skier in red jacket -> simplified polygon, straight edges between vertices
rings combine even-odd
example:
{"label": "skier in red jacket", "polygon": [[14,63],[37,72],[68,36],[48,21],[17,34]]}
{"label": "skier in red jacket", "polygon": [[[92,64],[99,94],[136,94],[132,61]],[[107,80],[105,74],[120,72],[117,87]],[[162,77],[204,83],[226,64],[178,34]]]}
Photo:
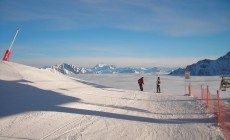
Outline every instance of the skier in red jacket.
{"label": "skier in red jacket", "polygon": [[138,81],[138,83],[140,87],[140,91],[143,91],[143,87],[144,81],[143,79],[145,78],[141,77]]}

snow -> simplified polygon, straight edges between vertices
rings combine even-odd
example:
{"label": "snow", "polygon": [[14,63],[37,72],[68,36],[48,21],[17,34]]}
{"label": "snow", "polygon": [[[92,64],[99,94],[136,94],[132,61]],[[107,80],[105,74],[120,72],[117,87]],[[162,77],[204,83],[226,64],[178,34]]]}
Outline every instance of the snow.
{"label": "snow", "polygon": [[168,73],[173,70],[171,69],[173,68],[165,68],[163,67],[159,68],[155,67],[151,68],[144,68],[124,67],[116,67],[115,65],[101,64],[97,64],[95,67],[91,68],[84,68],[75,66],[71,64],[64,63],[62,64],[58,64],[54,66],[46,66],[41,69],[48,69],[52,71],[55,71],[60,72],[64,74],[70,74],[68,75],[75,74],[107,74],[124,73],[161,73]]}
{"label": "snow", "polygon": [[[153,75],[146,76],[144,88],[145,92],[140,92],[136,84],[138,75],[105,75],[111,78],[102,80],[103,76],[99,75],[90,75],[97,76],[97,80],[100,84],[78,79],[80,78],[70,78],[61,74],[52,72],[48,70],[39,69],[10,62],[0,62],[0,63],[0,139],[78,139],[91,140],[89,139],[100,140],[106,139],[115,140],[119,139],[126,140],[155,140],[156,139],[173,140],[216,139],[223,139],[223,135],[217,126],[217,119],[208,112],[200,101],[195,100],[191,97],[183,96],[183,84],[181,77],[175,77],[161,76],[162,80],[162,89],[163,93],[159,94],[153,93],[155,78]],[[124,77],[131,81],[136,83],[124,84]],[[117,87],[111,87],[111,85],[121,85]],[[177,82],[167,82],[173,79]],[[89,77],[90,81],[96,77]],[[82,78],[87,75],[81,75]]]}
{"label": "snow", "polygon": [[[133,90],[137,91],[139,88],[137,81],[140,77],[144,77],[144,91],[152,93],[156,92],[156,83],[157,77],[161,77],[161,91],[168,94],[181,96],[189,93],[187,87],[185,92],[185,80],[184,76],[176,76],[152,74],[78,74],[76,75],[72,75],[72,76],[83,80],[90,81],[97,84],[120,89]],[[220,76],[191,76],[190,79],[186,80],[186,85],[188,85],[190,83],[194,89],[199,90],[200,90],[201,86],[209,86],[209,89],[212,94],[216,94],[217,90],[219,90],[221,78]],[[229,99],[230,101],[230,91],[228,88],[226,92],[220,91],[219,91],[221,99]]]}

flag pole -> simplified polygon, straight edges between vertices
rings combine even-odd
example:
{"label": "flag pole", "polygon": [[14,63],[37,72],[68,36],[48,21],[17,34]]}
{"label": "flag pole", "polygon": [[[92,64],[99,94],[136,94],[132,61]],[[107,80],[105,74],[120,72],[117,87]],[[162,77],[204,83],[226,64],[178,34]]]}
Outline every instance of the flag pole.
{"label": "flag pole", "polygon": [[18,33],[20,30],[20,28],[18,28],[12,42],[9,48],[9,52],[10,51],[16,38]]}
{"label": "flag pole", "polygon": [[20,28],[18,28],[15,35],[9,48],[10,49],[7,49],[4,55],[3,60],[4,61],[9,61],[9,59],[12,53],[10,52],[12,51],[10,51],[16,38],[18,33],[20,30]]}

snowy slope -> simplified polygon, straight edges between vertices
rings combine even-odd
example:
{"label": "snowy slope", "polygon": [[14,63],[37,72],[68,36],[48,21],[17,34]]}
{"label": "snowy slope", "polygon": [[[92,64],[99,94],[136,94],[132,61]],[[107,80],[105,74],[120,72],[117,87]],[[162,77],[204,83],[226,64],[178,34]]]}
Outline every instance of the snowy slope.
{"label": "snowy slope", "polygon": [[108,140],[115,140],[119,139],[126,140],[156,140],[160,139],[169,140],[175,140],[214,139],[222,139],[222,135],[216,125],[216,118],[213,118],[206,110],[202,104],[190,97],[182,96],[174,96],[167,94],[155,94],[144,92],[111,88],[99,85],[78,79],[71,79],[58,73],[53,73],[48,70],[38,69],[14,63],[0,61],[0,140],[11,139],[61,139]]}
{"label": "snowy slope", "polygon": [[190,71],[190,74],[194,76],[208,76],[225,75],[230,75],[230,53],[229,51],[226,55],[221,57],[216,60],[209,60],[207,59],[199,61],[197,63],[190,65],[189,65],[185,68],[180,68],[170,73],[170,75],[184,75],[185,71]]}
{"label": "snowy slope", "polygon": [[69,75],[74,74],[107,74],[124,73],[160,73],[160,72],[164,73],[168,73],[172,71],[172,68],[160,68],[156,67],[150,68],[142,68],[124,67],[116,67],[115,65],[101,64],[97,64],[95,67],[91,68],[84,68],[75,66],[71,64],[63,63],[63,64],[52,66],[48,66],[41,68],[44,69],[48,69],[54,72],[58,72]]}

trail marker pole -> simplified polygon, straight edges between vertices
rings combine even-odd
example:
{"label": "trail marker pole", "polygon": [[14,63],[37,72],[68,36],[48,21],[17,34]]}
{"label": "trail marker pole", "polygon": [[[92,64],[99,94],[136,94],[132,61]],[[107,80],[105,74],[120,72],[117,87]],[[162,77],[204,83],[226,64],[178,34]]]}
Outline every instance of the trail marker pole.
{"label": "trail marker pole", "polygon": [[12,42],[9,48],[10,49],[7,49],[3,58],[3,61],[9,61],[9,59],[12,53],[10,52],[12,51],[10,51],[16,38],[18,33],[20,30],[19,28],[18,28]]}
{"label": "trail marker pole", "polygon": [[207,94],[206,102],[208,108],[209,105],[209,89],[207,85],[207,91],[206,96]]}
{"label": "trail marker pole", "polygon": [[189,71],[185,71],[185,96],[186,94],[187,96],[186,91],[186,86],[187,80],[186,79],[190,79],[190,72]]}
{"label": "trail marker pole", "polygon": [[189,91],[188,96],[191,96],[191,85],[190,82],[188,87]]}
{"label": "trail marker pole", "polygon": [[203,90],[203,86],[201,84],[201,97],[203,101],[204,99],[204,95]]}
{"label": "trail marker pole", "polygon": [[218,122],[221,127],[222,120],[221,111],[221,106],[219,94],[219,93],[218,89],[217,91],[218,105]]}

